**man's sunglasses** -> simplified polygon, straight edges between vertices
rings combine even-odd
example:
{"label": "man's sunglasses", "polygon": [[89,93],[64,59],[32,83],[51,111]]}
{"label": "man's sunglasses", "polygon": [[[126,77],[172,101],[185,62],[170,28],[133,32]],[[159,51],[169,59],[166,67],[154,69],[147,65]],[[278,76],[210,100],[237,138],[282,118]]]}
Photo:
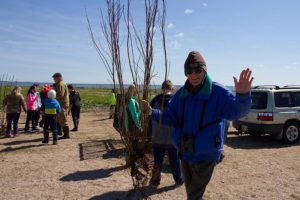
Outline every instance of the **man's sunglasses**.
{"label": "man's sunglasses", "polygon": [[189,75],[193,73],[194,72],[198,74],[202,73],[204,70],[204,69],[199,67],[197,68],[190,68],[186,69],[186,74]]}

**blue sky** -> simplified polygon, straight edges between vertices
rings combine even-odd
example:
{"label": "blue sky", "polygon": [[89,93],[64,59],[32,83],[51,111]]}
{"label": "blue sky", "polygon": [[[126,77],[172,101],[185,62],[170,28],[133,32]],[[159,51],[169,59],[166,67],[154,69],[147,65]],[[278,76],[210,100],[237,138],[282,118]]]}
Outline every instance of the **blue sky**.
{"label": "blue sky", "polygon": [[[206,59],[209,73],[215,81],[228,85],[233,85],[233,76],[238,76],[240,71],[245,67],[250,67],[255,78],[254,85],[263,84],[275,84],[279,85],[300,84],[300,22],[300,0],[250,0],[246,1],[236,0],[167,0],[167,38],[168,52],[171,69],[169,78],[176,84],[183,84],[185,80],[183,69],[183,64],[189,51],[194,50],[200,51]],[[97,38],[102,42],[103,39],[99,31],[100,9],[106,9],[103,0],[0,0],[0,74],[13,75],[19,81],[51,82],[53,72],[62,72],[66,81],[70,83],[112,83],[105,70],[92,44],[88,33],[85,12],[86,8]],[[157,32],[155,38],[154,71],[157,75],[151,83],[160,84],[164,75],[163,60],[159,32]],[[134,20],[139,30],[143,30],[144,17],[142,0],[132,0],[134,13]],[[132,83],[128,68],[123,58],[125,82]],[[124,23],[122,20],[120,36],[124,38]],[[124,56],[127,52],[121,52]]]}

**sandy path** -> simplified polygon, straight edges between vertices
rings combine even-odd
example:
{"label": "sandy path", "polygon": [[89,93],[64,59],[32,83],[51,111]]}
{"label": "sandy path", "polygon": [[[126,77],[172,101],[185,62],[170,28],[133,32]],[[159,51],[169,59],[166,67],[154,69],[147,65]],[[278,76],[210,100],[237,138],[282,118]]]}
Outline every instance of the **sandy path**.
{"label": "sandy path", "polygon": [[[0,138],[0,161],[1,165],[0,178],[0,199],[125,199],[132,186],[129,170],[124,167],[125,162],[122,156],[122,148],[118,135],[112,127],[112,120],[105,119],[108,114],[105,110],[98,110],[97,114],[93,111],[82,113],[79,132],[72,134],[72,140],[60,140],[57,146],[41,144],[42,134],[23,134],[19,137],[10,139]],[[300,145],[286,146],[267,137],[254,138],[246,135],[238,136],[230,134],[225,148],[226,158],[222,163],[217,166],[212,179],[205,194],[205,199],[300,199]],[[176,199],[186,199],[184,186],[178,188],[174,188],[171,173],[163,173],[161,186],[156,190],[146,189],[147,194],[153,199],[171,200]],[[128,199],[137,199],[132,196]]]}

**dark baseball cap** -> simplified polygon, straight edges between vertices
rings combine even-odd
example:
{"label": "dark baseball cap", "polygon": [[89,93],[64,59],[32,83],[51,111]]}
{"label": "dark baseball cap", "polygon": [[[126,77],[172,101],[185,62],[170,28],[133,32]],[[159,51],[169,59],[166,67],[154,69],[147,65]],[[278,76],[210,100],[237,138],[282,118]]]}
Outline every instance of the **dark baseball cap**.
{"label": "dark baseball cap", "polygon": [[52,75],[54,76],[51,77],[55,78],[58,77],[62,77],[62,74],[58,72]]}

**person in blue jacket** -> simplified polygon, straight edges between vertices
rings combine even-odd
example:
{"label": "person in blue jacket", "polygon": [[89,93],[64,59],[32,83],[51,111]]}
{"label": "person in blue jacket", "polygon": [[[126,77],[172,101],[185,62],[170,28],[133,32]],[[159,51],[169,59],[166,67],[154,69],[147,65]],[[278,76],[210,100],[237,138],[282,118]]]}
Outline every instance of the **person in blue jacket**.
{"label": "person in blue jacket", "polygon": [[50,125],[50,130],[52,130],[53,134],[53,145],[56,145],[58,140],[58,132],[56,118],[59,113],[61,113],[61,108],[59,102],[54,98],[56,98],[56,94],[55,90],[51,89],[47,94],[47,97],[44,102],[44,110],[45,108],[44,115],[44,138],[42,142],[43,143],[48,143],[49,141],[49,127]]}
{"label": "person in blue jacket", "polygon": [[147,112],[152,115],[152,119],[161,120],[163,124],[167,124],[174,127],[174,131],[172,135],[173,142],[177,149],[181,160],[181,164],[188,200],[202,199],[206,187],[210,180],[214,170],[215,164],[219,161],[224,142],[224,135],[227,120],[234,120],[246,115],[249,111],[251,104],[251,97],[250,90],[253,79],[251,70],[247,68],[241,72],[239,80],[233,76],[235,85],[236,95],[219,83],[213,82],[207,71],[206,61],[198,51],[193,51],[189,53],[184,65],[184,71],[187,78],[184,86],[178,90],[170,101],[166,110],[162,112],[158,109],[152,109],[147,101],[142,101],[141,105],[143,112]]}

